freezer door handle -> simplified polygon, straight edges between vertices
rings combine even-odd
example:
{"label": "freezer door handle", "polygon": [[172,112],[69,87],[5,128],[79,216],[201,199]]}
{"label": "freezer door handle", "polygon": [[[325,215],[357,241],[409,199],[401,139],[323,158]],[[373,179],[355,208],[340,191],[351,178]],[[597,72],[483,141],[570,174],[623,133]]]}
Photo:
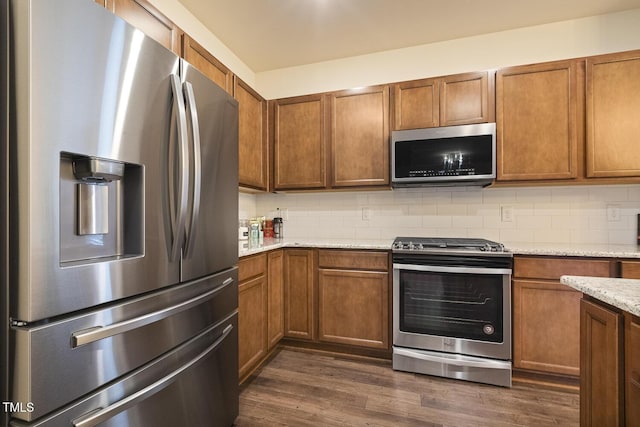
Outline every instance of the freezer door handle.
{"label": "freezer door handle", "polygon": [[200,206],[202,169],[201,160],[200,130],[196,103],[192,84],[188,82],[184,82],[184,90],[186,97],[187,114],[190,119],[194,168],[192,202],[190,209],[190,216],[187,220],[187,229],[184,255],[187,259],[191,257],[194,249],[194,241],[196,234],[196,227],[198,222]]}
{"label": "freezer door handle", "polygon": [[[172,234],[171,250],[169,256],[171,261],[175,261],[179,259],[180,251],[184,234],[185,225],[187,213],[189,176],[189,158],[187,141],[188,137],[185,106],[180,80],[177,75],[173,74],[170,76],[174,108],[177,112],[177,116],[175,120],[177,130],[178,156],[177,163],[174,158],[175,151],[171,145],[169,150],[168,163],[168,167],[170,179],[169,186],[169,199]],[[177,189],[175,184],[177,178]]]}
{"label": "freezer door handle", "polygon": [[225,288],[233,283],[234,279],[229,277],[219,286],[214,289],[173,306],[138,317],[106,326],[98,326],[74,332],[71,336],[71,347],[75,348],[136,329],[172,316],[196,306],[213,297]]}
{"label": "freezer door handle", "polygon": [[81,416],[72,421],[73,427],[93,427],[111,418],[159,392],[168,386],[178,378],[178,376],[207,357],[211,352],[215,351],[232,331],[233,325],[229,324],[223,331],[220,337],[202,352],[190,361],[174,371],[135,393],[105,408],[98,408]]}

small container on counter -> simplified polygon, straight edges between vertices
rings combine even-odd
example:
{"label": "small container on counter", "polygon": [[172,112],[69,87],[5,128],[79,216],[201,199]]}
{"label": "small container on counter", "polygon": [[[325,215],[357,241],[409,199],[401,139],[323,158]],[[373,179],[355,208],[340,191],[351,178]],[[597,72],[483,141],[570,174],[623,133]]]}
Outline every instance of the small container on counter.
{"label": "small container on counter", "polygon": [[283,238],[283,221],[281,217],[275,217],[273,220],[273,229],[274,237],[277,238]]}
{"label": "small container on counter", "polygon": [[264,238],[273,238],[274,236],[274,227],[273,220],[269,219],[266,219],[264,225]]}
{"label": "small container on counter", "polygon": [[241,219],[239,222],[239,237],[238,235],[239,240],[248,240],[249,236],[249,221],[246,219]]}

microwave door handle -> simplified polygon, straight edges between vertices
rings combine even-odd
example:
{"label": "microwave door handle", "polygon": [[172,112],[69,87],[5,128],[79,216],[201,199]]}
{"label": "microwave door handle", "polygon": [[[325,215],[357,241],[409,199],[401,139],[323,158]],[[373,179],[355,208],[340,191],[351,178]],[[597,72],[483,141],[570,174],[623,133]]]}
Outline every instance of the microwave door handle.
{"label": "microwave door handle", "polygon": [[152,396],[165,388],[175,381],[181,374],[204,359],[212,352],[216,350],[232,331],[233,325],[229,324],[223,331],[219,338],[202,352],[190,361],[174,371],[135,393],[105,408],[98,408],[75,419],[71,422],[73,427],[93,427],[112,418],[118,414],[130,408],[140,402]]}
{"label": "microwave door handle", "polygon": [[[180,78],[173,73],[170,77],[175,115],[172,120],[172,124],[175,122],[177,130],[177,163],[174,156],[176,152],[173,148],[173,144],[170,144],[168,159],[168,167],[170,179],[169,184],[169,199],[172,241],[169,255],[170,261],[175,261],[179,259],[182,243],[187,213],[189,174],[189,160],[187,140],[188,136],[186,124],[186,115],[183,95],[181,89]],[[170,137],[173,138],[173,131]]]}
{"label": "microwave door handle", "polygon": [[186,97],[186,103],[188,115],[190,119],[194,168],[194,172],[192,202],[190,209],[190,216],[188,223],[185,245],[185,257],[189,258],[192,256],[195,244],[194,242],[197,231],[197,226],[199,217],[201,198],[201,181],[202,173],[201,150],[199,122],[196,102],[192,84],[189,82],[184,82],[184,90]]}

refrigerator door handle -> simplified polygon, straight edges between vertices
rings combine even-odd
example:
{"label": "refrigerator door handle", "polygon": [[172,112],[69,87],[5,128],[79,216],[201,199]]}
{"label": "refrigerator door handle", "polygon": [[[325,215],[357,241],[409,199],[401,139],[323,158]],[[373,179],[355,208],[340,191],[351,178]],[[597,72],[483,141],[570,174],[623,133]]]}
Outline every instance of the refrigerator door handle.
{"label": "refrigerator door handle", "polygon": [[[175,150],[169,148],[169,174],[170,178],[169,193],[169,198],[172,234],[171,250],[169,256],[171,261],[175,261],[179,259],[184,233],[187,211],[188,200],[189,172],[188,134],[187,129],[186,113],[180,79],[177,75],[173,74],[170,76],[173,99],[173,105],[177,113],[176,123],[177,127],[178,157],[177,162],[178,172],[176,169]],[[177,196],[175,185],[176,173],[177,172]]]}
{"label": "refrigerator door handle", "polygon": [[213,297],[225,288],[233,283],[234,279],[229,277],[219,286],[212,290],[180,303],[164,309],[149,313],[145,315],[106,326],[99,326],[75,332],[71,334],[71,347],[75,348],[130,331],[172,316],[200,304]]}
{"label": "refrigerator door handle", "polygon": [[187,114],[190,119],[194,168],[192,202],[190,216],[187,220],[187,227],[184,256],[189,259],[192,256],[194,248],[194,242],[197,230],[197,225],[199,216],[201,192],[201,180],[202,172],[201,155],[200,132],[197,108],[192,84],[189,82],[184,82],[184,90],[186,97]]}
{"label": "refrigerator door handle", "polygon": [[220,346],[233,329],[233,325],[229,324],[223,331],[219,338],[202,352],[190,361],[174,371],[135,393],[105,408],[98,408],[72,421],[73,427],[93,427],[109,419],[139,403],[165,388],[175,381],[180,374],[197,364]]}

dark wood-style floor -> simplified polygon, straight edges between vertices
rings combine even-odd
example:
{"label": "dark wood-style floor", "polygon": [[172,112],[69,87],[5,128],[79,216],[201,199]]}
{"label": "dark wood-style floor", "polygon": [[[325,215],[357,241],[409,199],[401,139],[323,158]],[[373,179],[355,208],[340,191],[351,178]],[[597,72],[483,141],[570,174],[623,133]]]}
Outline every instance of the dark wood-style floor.
{"label": "dark wood-style floor", "polygon": [[516,383],[511,389],[401,372],[393,371],[389,361],[351,358],[288,348],[280,350],[241,387],[240,402],[240,414],[235,425],[239,427],[252,426],[496,426],[579,426],[579,394]]}

